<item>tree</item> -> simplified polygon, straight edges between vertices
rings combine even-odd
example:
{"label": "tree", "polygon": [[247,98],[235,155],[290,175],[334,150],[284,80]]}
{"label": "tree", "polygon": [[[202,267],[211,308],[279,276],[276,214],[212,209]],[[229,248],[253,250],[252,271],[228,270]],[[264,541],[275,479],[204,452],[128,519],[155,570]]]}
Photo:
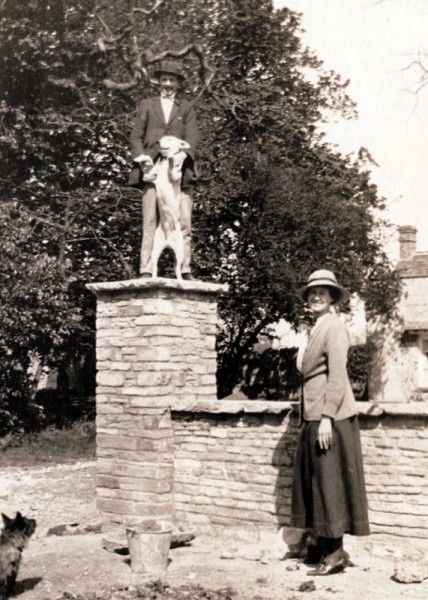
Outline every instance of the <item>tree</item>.
{"label": "tree", "polygon": [[[139,211],[133,195],[124,185],[126,181],[127,152],[126,122],[134,104],[128,100],[111,96],[101,85],[99,73],[103,71],[103,55],[94,49],[92,10],[95,4],[90,0],[83,0],[71,3],[63,0],[33,0],[29,1],[3,2],[1,25],[3,44],[1,79],[2,99],[0,114],[5,134],[0,138],[2,157],[0,173],[4,197],[18,199],[21,208],[39,221],[39,233],[49,240],[48,251],[74,272],[86,277],[95,273],[101,277],[107,264],[116,276],[125,272],[129,276],[132,272],[132,260],[128,261],[136,227],[130,227],[130,221],[139,218]],[[126,204],[127,210],[117,210],[121,203]],[[109,260],[102,259],[107,250],[110,254]]]}
{"label": "tree", "polygon": [[383,312],[392,308],[398,286],[381,246],[379,213],[383,204],[370,180],[367,162],[353,161],[334,152],[317,132],[316,124],[331,109],[351,118],[355,108],[346,94],[346,84],[333,73],[326,73],[314,55],[300,44],[298,16],[288,9],[274,12],[271,0],[169,0],[101,2],[55,0],[5,1],[1,24],[9,67],[3,71],[3,122],[6,130],[0,148],[5,158],[0,175],[5,185],[5,199],[13,199],[40,224],[36,235],[49,241],[45,251],[60,262],[69,281],[125,278],[136,271],[140,230],[138,193],[126,187],[129,129],[136,102],[152,93],[150,73],[163,56],[181,57],[188,75],[183,93],[194,99],[201,127],[200,179],[195,196],[193,245],[195,271],[201,278],[229,282],[231,292],[220,301],[221,328],[219,339],[219,395],[228,395],[236,382],[240,364],[266,326],[283,316],[297,326],[306,315],[295,299],[295,291],[312,269],[321,265],[333,269],[342,282],[367,298],[369,310]]}
{"label": "tree", "polygon": [[55,365],[65,351],[64,340],[70,338],[72,332],[84,326],[78,310],[70,307],[70,283],[63,277],[60,263],[37,245],[37,239],[34,233],[37,228],[37,222],[30,219],[10,204],[2,204],[0,208],[0,221],[2,232],[0,244],[1,253],[0,276],[0,434],[23,426],[32,428],[42,425],[44,417],[39,406],[29,400],[34,396],[33,379],[30,368],[33,359],[39,359],[46,365]]}
{"label": "tree", "polygon": [[[132,274],[131,253],[137,228],[129,225],[139,217],[138,205],[124,187],[125,139],[118,136],[118,121],[127,116],[120,99],[110,106],[108,93],[91,78],[91,73],[102,67],[102,56],[90,50],[93,1],[64,2],[60,0],[23,2],[3,2],[0,8],[0,37],[2,45],[0,76],[0,118],[2,126],[0,133],[0,161],[1,201],[4,211],[5,227],[11,227],[11,235],[2,238],[1,253],[5,281],[3,317],[0,323],[2,337],[6,346],[1,372],[3,405],[10,408],[5,422],[9,428],[33,423],[35,418],[33,386],[28,368],[31,356],[37,356],[46,364],[64,371],[69,361],[94,352],[94,300],[83,285],[89,279],[118,278]],[[128,203],[128,210],[117,210],[121,202]],[[119,174],[117,183],[112,177],[112,173]],[[44,291],[35,294],[38,286]]]}

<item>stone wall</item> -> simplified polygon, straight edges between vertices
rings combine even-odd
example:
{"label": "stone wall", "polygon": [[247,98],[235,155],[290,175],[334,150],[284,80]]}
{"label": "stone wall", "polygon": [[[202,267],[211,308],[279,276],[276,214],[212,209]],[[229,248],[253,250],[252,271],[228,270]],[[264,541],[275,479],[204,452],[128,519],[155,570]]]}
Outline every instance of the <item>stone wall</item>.
{"label": "stone wall", "polygon": [[[127,282],[101,283],[88,285],[97,295],[97,503],[107,525],[128,523],[149,516],[162,517],[201,528],[244,526],[252,530],[273,529],[289,522],[292,465],[298,429],[291,403],[261,401],[217,400],[215,383],[216,363],[215,343],[217,316],[217,296],[225,287],[199,282],[177,282],[173,280],[132,280]],[[426,475],[428,460],[428,410],[425,403],[405,404],[394,403],[376,404],[365,402],[359,404],[361,430],[372,531],[428,541],[428,482]]]}
{"label": "stone wall", "polygon": [[428,480],[426,475],[428,464],[428,406],[419,403],[394,406],[390,404],[384,406],[384,412],[378,416],[362,415],[360,419],[366,478],[371,523],[373,532],[381,532],[393,535],[428,540]]}
{"label": "stone wall", "polygon": [[202,527],[214,525],[234,526],[245,525],[273,527],[288,521],[289,516],[292,463],[298,430],[295,417],[291,417],[290,405],[286,403],[253,401],[241,402],[223,400],[206,406],[183,402],[173,405],[174,453],[175,476],[174,485],[174,501],[176,518]]}
{"label": "stone wall", "polygon": [[[174,434],[174,502],[176,519],[203,528],[217,526],[249,526],[255,528],[274,528],[288,523],[290,508],[292,464],[298,430],[295,415],[291,413],[290,403],[262,402],[244,402],[223,400],[209,405],[182,401],[175,403],[172,408],[172,419]],[[360,412],[359,416],[372,532],[428,540],[428,481],[426,474],[428,459],[428,410],[419,405],[409,406],[388,405],[383,408],[366,403],[359,403]]]}

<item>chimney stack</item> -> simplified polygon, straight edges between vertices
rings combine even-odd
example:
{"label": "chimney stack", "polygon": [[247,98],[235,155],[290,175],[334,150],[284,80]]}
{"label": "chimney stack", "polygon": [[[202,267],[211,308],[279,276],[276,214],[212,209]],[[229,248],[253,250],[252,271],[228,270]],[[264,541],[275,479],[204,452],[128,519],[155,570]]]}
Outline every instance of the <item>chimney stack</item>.
{"label": "chimney stack", "polygon": [[416,251],[417,227],[408,225],[398,227],[399,236],[399,240],[400,260],[409,260]]}

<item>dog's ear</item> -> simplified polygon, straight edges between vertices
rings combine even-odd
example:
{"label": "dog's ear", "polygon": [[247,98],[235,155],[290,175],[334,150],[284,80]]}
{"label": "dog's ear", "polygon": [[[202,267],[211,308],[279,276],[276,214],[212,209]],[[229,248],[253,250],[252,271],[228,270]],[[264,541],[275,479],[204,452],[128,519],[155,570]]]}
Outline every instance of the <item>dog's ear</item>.
{"label": "dog's ear", "polygon": [[187,142],[183,140],[180,140],[180,148],[181,150],[188,149],[190,148],[190,144]]}
{"label": "dog's ear", "polygon": [[22,522],[23,519],[22,514],[18,511],[16,514],[16,515],[15,519],[17,523]]}
{"label": "dog's ear", "polygon": [[5,528],[6,527],[12,522],[12,519],[11,519],[6,515],[3,513],[2,512],[2,517]]}

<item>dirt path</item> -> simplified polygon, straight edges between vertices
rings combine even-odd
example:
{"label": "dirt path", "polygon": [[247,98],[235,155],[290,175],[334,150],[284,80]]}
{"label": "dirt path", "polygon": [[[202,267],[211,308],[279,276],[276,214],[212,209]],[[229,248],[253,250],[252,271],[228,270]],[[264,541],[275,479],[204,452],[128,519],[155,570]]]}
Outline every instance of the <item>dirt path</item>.
{"label": "dirt path", "polygon": [[[310,579],[306,574],[308,568],[296,561],[281,561],[285,549],[274,532],[258,537],[253,531],[232,531],[221,535],[197,535],[192,545],[171,549],[167,578],[167,583],[172,586],[199,585],[212,590],[234,588],[230,596],[237,599],[296,600],[309,593],[314,600],[340,599],[359,600],[425,600],[428,596],[428,577],[420,583],[397,583],[391,579],[395,566],[394,554],[398,557],[409,550],[404,546],[378,536],[364,539],[348,538],[346,544],[356,565],[344,573],[328,577],[312,578],[316,590],[299,591]],[[37,519],[38,527],[35,535],[24,553],[16,595],[21,600],[45,600],[62,598],[65,591],[70,599],[81,593],[99,591],[104,588],[136,586],[140,580],[131,572],[128,557],[103,549],[103,534],[99,533],[60,536],[47,534],[49,527],[66,524],[94,525],[100,522],[95,506],[94,462],[81,462],[76,464],[30,468],[7,467],[0,470],[0,510],[11,515],[17,510]],[[99,598],[124,597],[100,593]]]}

